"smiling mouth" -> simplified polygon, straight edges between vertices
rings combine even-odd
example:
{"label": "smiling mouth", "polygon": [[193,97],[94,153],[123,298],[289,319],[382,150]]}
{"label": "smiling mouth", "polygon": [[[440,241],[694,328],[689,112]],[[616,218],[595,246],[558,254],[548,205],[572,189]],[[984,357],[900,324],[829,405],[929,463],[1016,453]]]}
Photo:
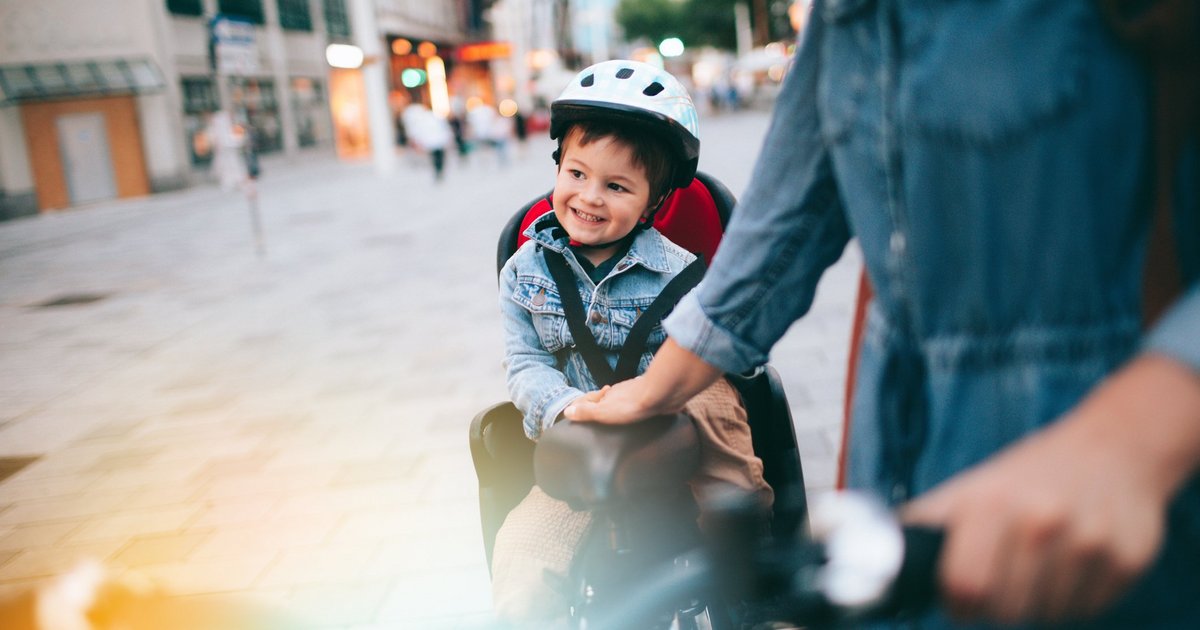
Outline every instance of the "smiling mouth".
{"label": "smiling mouth", "polygon": [[572,208],[572,212],[579,218],[584,221],[590,223],[599,223],[604,221],[604,218],[584,212],[574,208]]}

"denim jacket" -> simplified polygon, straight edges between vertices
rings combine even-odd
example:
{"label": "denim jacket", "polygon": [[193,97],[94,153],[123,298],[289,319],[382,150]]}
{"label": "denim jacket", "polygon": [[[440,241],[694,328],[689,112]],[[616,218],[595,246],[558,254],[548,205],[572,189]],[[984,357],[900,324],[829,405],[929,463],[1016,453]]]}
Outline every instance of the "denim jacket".
{"label": "denim jacket", "polygon": [[[500,272],[500,303],[505,329],[505,361],[508,387],[512,401],[524,415],[524,429],[532,440],[553,424],[568,403],[597,386],[575,346],[556,285],[547,268],[540,247],[564,252],[587,312],[587,325],[611,365],[616,366],[617,356],[636,320],[668,283],[696,257],[665,238],[652,228],[639,233],[622,259],[600,283],[593,283],[578,262],[552,212],[537,219],[524,233],[530,238],[509,260]],[[651,332],[637,372],[641,373],[665,339],[661,324]]]}
{"label": "denim jacket", "polygon": [[[1150,215],[1144,203],[1148,182],[1148,86],[1143,70],[1106,30],[1091,0],[949,1],[817,0],[794,67],[788,72],[759,161],[704,282],[680,303],[664,326],[675,341],[725,371],[735,372],[765,361],[769,349],[810,306],[819,276],[838,258],[852,236],[859,240],[875,295],[860,351],[848,456],[848,483],[899,503],[930,488],[1070,410],[1089,390],[1141,348],[1164,353],[1200,370],[1200,295],[1194,263],[1200,242],[1195,179],[1183,179],[1185,207],[1175,219],[1184,275],[1192,287],[1149,334],[1140,329],[1140,291]],[[1200,627],[1200,481],[1192,480],[1172,505],[1164,547],[1156,564],[1117,606],[1087,628]],[[935,612],[918,627],[943,628],[949,623]]]}

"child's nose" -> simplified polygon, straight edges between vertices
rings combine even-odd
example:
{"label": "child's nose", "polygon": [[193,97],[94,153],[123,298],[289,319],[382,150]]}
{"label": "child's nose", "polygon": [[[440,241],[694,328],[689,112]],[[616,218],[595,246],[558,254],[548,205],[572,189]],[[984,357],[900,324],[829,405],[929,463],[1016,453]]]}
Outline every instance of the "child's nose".
{"label": "child's nose", "polygon": [[585,186],[582,195],[585,202],[594,205],[599,205],[603,201],[602,188],[600,185],[594,185],[590,184]]}

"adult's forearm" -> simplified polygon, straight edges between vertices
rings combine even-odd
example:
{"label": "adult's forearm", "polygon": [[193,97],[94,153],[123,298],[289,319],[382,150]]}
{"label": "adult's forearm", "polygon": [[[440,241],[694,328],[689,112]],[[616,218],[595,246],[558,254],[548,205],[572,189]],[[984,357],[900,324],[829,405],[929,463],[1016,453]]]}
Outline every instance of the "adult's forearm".
{"label": "adult's forearm", "polygon": [[659,351],[642,377],[643,385],[642,391],[644,398],[642,404],[646,409],[659,413],[673,412],[682,409],[686,402],[712,384],[722,375],[722,371],[679,345],[672,339],[668,338]]}

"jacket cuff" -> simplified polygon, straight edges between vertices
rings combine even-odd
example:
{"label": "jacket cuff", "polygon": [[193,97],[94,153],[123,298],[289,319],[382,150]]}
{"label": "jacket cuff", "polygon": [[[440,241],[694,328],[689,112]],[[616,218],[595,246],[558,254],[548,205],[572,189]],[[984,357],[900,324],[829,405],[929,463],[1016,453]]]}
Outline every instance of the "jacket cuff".
{"label": "jacket cuff", "polygon": [[755,348],[720,326],[705,313],[698,299],[697,291],[693,290],[686,295],[663,322],[663,326],[667,333],[677,344],[727,373],[743,373],[766,363],[768,359],[768,354]]}
{"label": "jacket cuff", "polygon": [[557,421],[562,411],[573,401],[585,393],[573,387],[567,387],[554,393],[542,407],[542,412],[537,425],[532,427],[526,424],[526,433],[532,439],[537,440],[543,431],[554,425]]}

